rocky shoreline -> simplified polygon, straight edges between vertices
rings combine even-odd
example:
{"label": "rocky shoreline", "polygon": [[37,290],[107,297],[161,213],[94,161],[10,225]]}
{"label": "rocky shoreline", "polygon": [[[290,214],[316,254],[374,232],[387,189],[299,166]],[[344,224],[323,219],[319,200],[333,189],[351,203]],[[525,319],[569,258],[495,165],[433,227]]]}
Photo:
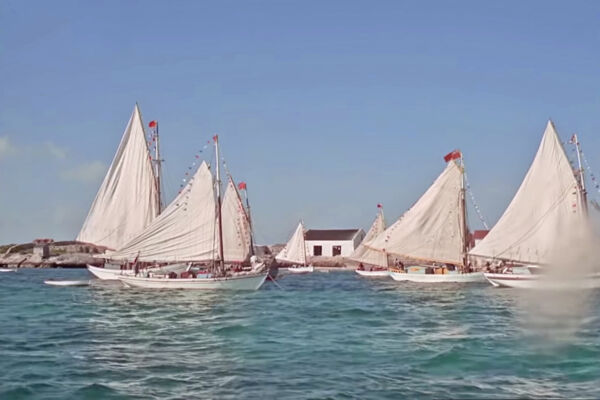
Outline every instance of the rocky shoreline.
{"label": "rocky shoreline", "polygon": [[0,265],[15,268],[85,268],[87,264],[99,266],[103,265],[104,261],[94,256],[104,252],[106,248],[87,243],[72,241],[64,241],[60,242],[52,242],[42,245],[34,243],[15,244],[0,246]]}
{"label": "rocky shoreline", "polygon": [[[97,256],[106,252],[106,248],[88,243],[73,241],[63,241],[61,242],[52,242],[42,245],[34,243],[14,244],[0,246],[0,266],[15,268],[84,268],[88,265],[102,266],[105,261]],[[348,261],[343,257],[337,256],[335,257],[311,257],[308,261],[316,267],[327,269],[348,269]],[[273,245],[271,246],[255,246],[255,252],[258,256],[266,261],[268,265],[278,266],[274,259],[274,255],[280,251],[283,245]],[[284,264],[279,267],[286,267]]]}

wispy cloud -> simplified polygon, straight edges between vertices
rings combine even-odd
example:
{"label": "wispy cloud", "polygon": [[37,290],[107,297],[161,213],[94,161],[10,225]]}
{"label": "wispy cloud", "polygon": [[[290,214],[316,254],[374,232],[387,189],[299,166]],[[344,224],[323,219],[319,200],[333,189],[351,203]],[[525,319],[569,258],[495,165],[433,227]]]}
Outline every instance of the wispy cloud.
{"label": "wispy cloud", "polygon": [[44,143],[44,151],[48,153],[49,155],[58,160],[62,160],[66,159],[67,155],[67,149],[59,146],[53,143],[53,142],[48,141]]}
{"label": "wispy cloud", "polygon": [[103,162],[99,161],[93,161],[91,162],[82,164],[74,168],[61,172],[60,176],[62,180],[84,183],[95,183],[102,178],[106,171],[107,167]]}
{"label": "wispy cloud", "polygon": [[15,146],[12,144],[8,136],[4,136],[0,137],[0,158],[14,153],[16,150]]}

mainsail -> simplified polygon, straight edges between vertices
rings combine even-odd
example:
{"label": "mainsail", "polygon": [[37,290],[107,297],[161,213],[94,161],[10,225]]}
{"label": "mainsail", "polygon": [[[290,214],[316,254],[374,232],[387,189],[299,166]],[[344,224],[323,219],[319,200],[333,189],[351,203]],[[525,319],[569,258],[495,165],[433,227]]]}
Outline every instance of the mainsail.
{"label": "mainsail", "polygon": [[225,262],[243,262],[249,260],[251,253],[251,231],[249,219],[233,180],[230,178],[226,189],[221,208],[222,212],[223,235]]}
{"label": "mainsail", "polygon": [[202,261],[214,260],[217,256],[216,243],[216,205],[213,181],[213,177],[207,164],[203,162],[183,190],[151,224],[139,235],[119,250],[108,255],[111,259],[120,260],[132,260],[139,256],[140,261],[175,262]]}
{"label": "mainsail", "polygon": [[304,237],[304,227],[301,221],[294,233],[283,249],[277,254],[276,259],[278,262],[298,264],[299,265],[306,265],[306,249]]}
{"label": "mainsail", "polygon": [[370,242],[365,245],[372,249],[403,257],[431,262],[441,262],[459,264],[463,263],[465,236],[465,213],[462,205],[463,169],[456,160],[451,160],[445,169],[423,196],[390,227]]}
{"label": "mainsail", "polygon": [[152,222],[159,212],[158,197],[154,170],[146,139],[140,112],[137,103],[120,142],[119,147],[76,240],[104,246],[113,249],[119,248],[138,234]]}
{"label": "mainsail", "polygon": [[379,212],[376,217],[371,227],[362,242],[351,255],[350,259],[366,264],[379,266],[388,267],[388,258],[386,253],[382,251],[378,251],[368,247],[368,244],[383,232],[385,231],[385,222],[383,212]]}
{"label": "mainsail", "polygon": [[482,241],[470,251],[470,255],[502,259],[524,263],[547,264],[551,262],[552,254],[561,241],[565,241],[568,235],[576,233],[583,226],[584,216],[578,184],[569,161],[552,122],[549,121],[536,155],[520,187],[506,210],[497,223]]}

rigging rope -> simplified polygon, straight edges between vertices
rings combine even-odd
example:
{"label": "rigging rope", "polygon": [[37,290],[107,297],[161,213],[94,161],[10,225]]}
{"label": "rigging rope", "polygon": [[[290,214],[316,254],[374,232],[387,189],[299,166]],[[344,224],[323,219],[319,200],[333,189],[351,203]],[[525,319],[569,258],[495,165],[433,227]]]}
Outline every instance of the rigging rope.
{"label": "rigging rope", "polygon": [[475,199],[474,195],[470,188],[470,185],[466,171],[464,171],[464,176],[466,184],[466,188],[471,200],[471,202],[479,218],[486,230],[490,229],[482,213],[478,204]]}

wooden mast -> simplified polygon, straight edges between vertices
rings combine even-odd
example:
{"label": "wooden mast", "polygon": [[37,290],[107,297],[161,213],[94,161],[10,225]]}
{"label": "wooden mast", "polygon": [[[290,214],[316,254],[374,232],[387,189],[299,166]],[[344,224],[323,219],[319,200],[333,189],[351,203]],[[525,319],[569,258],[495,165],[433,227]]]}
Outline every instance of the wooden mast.
{"label": "wooden mast", "polygon": [[221,273],[225,273],[224,256],[224,249],[222,229],[221,190],[220,163],[220,156],[219,149],[218,134],[213,137],[215,143],[216,159],[216,182],[217,204],[218,225],[219,239],[219,268]]}
{"label": "wooden mast", "polygon": [[467,266],[468,242],[468,234],[467,216],[466,209],[466,192],[464,174],[465,166],[463,156],[461,151],[460,155],[461,165],[461,172],[460,209],[462,221],[463,238],[462,249],[462,253],[463,267],[466,268]]}
{"label": "wooden mast", "polygon": [[246,204],[246,212],[249,225],[250,229],[250,247],[251,253],[250,251],[251,256],[255,255],[254,248],[253,229],[252,222],[251,213],[248,194],[247,191],[247,185],[244,181],[244,193]]}
{"label": "wooden mast", "polygon": [[157,192],[158,200],[158,212],[159,216],[162,212],[163,206],[162,200],[161,185],[161,177],[162,169],[161,164],[163,160],[160,158],[159,139],[159,132],[158,121],[156,121],[155,131],[154,135],[155,141],[155,176]]}
{"label": "wooden mast", "polygon": [[300,223],[302,227],[302,248],[304,256],[304,267],[308,266],[307,265],[307,255],[305,239],[305,234],[303,221],[300,221]]}
{"label": "wooden mast", "polygon": [[581,159],[581,149],[577,134],[573,134],[572,138],[572,142],[575,143],[578,162],[579,182],[579,190],[581,205],[584,215],[586,217],[588,212],[587,201],[587,192],[585,187],[584,170]]}

